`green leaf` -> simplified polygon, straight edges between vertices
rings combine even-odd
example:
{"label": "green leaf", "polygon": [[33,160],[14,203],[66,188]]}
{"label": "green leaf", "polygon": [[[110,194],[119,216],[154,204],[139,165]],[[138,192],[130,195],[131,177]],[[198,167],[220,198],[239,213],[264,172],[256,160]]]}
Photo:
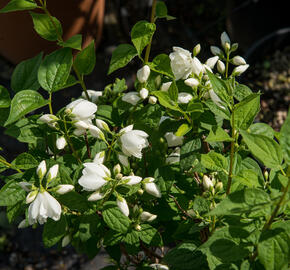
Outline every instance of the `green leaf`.
{"label": "green leaf", "polygon": [[197,114],[199,113],[203,113],[204,111],[203,104],[200,102],[192,101],[188,103],[186,110],[186,112],[197,113]]}
{"label": "green leaf", "polygon": [[72,191],[70,192],[60,196],[58,199],[59,202],[69,208],[69,209],[81,212],[88,210],[88,203],[85,197],[78,193],[74,191]]}
{"label": "green leaf", "polygon": [[115,71],[116,70],[125,66],[136,56],[138,55],[137,51],[136,50],[132,45],[128,44],[120,44],[113,52],[108,72],[108,75]]}
{"label": "green leaf", "polygon": [[152,70],[156,72],[167,76],[173,79],[174,77],[173,72],[172,72],[170,63],[171,63],[169,56],[165,54],[159,54],[153,59],[152,63],[148,63],[148,64]]}
{"label": "green leaf", "polygon": [[230,120],[231,116],[230,118],[230,112],[226,109],[222,108],[214,103],[211,99],[207,99],[209,100],[206,100],[205,104],[210,110],[211,111],[216,115],[222,118],[223,119]]}
{"label": "green leaf", "polygon": [[249,133],[254,134],[258,134],[266,136],[270,138],[271,139],[273,139],[274,135],[274,131],[269,125],[262,123],[254,123],[256,124],[252,124],[249,128]]}
{"label": "green leaf", "polygon": [[164,2],[162,1],[157,1],[156,6],[156,17],[161,18],[166,18],[167,16],[168,11],[166,6]]}
{"label": "green leaf", "polygon": [[9,114],[10,108],[0,108],[0,126],[4,126],[5,123],[8,118]]}
{"label": "green leaf", "polygon": [[264,191],[260,189],[254,188],[250,189],[249,187],[245,189],[241,190],[231,193],[216,206],[208,215],[232,215],[245,213],[250,214],[250,213],[254,216],[263,216],[269,214],[271,210],[271,200],[268,194]]}
{"label": "green leaf", "polygon": [[82,36],[81,34],[77,34],[73,36],[67,40],[63,42],[58,42],[59,45],[63,47],[66,47],[78,50],[81,50],[82,42]]}
{"label": "green leaf", "polygon": [[290,109],[288,112],[288,115],[281,129],[280,134],[280,142],[282,150],[285,160],[287,164],[290,164],[290,141],[289,137],[290,131]]}
{"label": "green leaf", "polygon": [[141,56],[143,49],[149,44],[156,29],[156,25],[154,23],[150,23],[146,21],[138,21],[133,27],[131,33],[131,39],[139,55]]}
{"label": "green leaf", "polygon": [[288,265],[290,256],[290,240],[289,231],[288,233],[281,228],[274,228],[276,229],[268,230],[262,232],[258,245],[258,257],[260,261],[264,266],[266,270],[284,270],[288,269]]}
{"label": "green leaf", "polygon": [[269,168],[274,169],[279,169],[283,159],[282,152],[280,147],[278,143],[272,139],[262,135],[256,135],[250,134],[245,131],[241,131],[241,133],[245,142],[253,155],[254,156],[258,159],[266,166]]}
{"label": "green leaf", "polygon": [[240,171],[239,174],[233,177],[233,182],[235,183],[239,183],[245,186],[250,187],[256,187],[260,186],[260,184],[258,180],[258,176],[256,172],[254,170],[250,170],[244,169]]}
{"label": "green leaf", "polygon": [[173,81],[170,86],[168,90],[168,92],[170,99],[174,101],[175,102],[177,102],[178,96],[178,89],[176,85],[175,81]]}
{"label": "green leaf", "polygon": [[101,225],[100,219],[97,214],[91,214],[89,215],[85,215],[81,216],[80,220],[79,229],[79,236],[82,242],[86,242],[87,241],[94,236],[96,236],[97,235]]}
{"label": "green leaf", "polygon": [[31,154],[27,153],[21,153],[11,164],[20,169],[24,169],[25,170],[37,167],[39,163]]}
{"label": "green leaf", "polygon": [[168,92],[160,91],[153,91],[151,94],[156,96],[158,99],[161,105],[165,107],[176,111],[180,111],[180,108],[179,108],[177,103],[170,99]]}
{"label": "green leaf", "polygon": [[235,86],[234,91],[234,96],[238,101],[242,101],[244,99],[248,96],[252,94],[252,93],[251,89],[247,87],[248,86],[241,84],[239,84]]}
{"label": "green leaf", "polygon": [[9,222],[10,223],[11,223],[19,216],[25,211],[26,206],[24,202],[23,201],[19,201],[14,205],[8,206],[7,209],[7,218]]}
{"label": "green leaf", "polygon": [[39,53],[36,57],[23,61],[17,65],[13,72],[11,79],[11,87],[14,92],[19,92],[19,91],[28,89],[33,90],[38,90],[40,86],[38,82],[37,73],[42,60],[42,58],[43,52]]}
{"label": "green leaf", "polygon": [[10,105],[11,101],[10,96],[8,90],[4,87],[0,85],[0,108],[8,108]]}
{"label": "green leaf", "polygon": [[175,270],[192,270],[194,265],[195,270],[196,269],[206,269],[208,268],[206,260],[204,255],[198,250],[196,245],[193,243],[183,243],[169,251],[164,258],[165,262],[170,266],[170,269]]}
{"label": "green leaf", "polygon": [[9,116],[5,124],[5,126],[11,124],[27,114],[27,113],[31,112],[48,104],[49,101],[45,100],[39,93],[32,90],[24,90],[19,92],[12,98]]}
{"label": "green leaf", "polygon": [[130,219],[121,212],[117,206],[115,202],[109,201],[104,204],[103,217],[106,224],[112,229],[118,232],[126,233],[131,223]]}
{"label": "green leaf", "polygon": [[61,216],[60,220],[56,221],[54,221],[50,219],[48,219],[44,226],[43,232],[42,236],[44,244],[47,247],[51,247],[56,244],[65,236],[67,224],[66,219],[64,216]]}
{"label": "green leaf", "polygon": [[249,128],[260,109],[260,94],[252,94],[239,103],[235,105],[234,112],[234,125],[237,130],[241,129],[246,130]]}
{"label": "green leaf", "polygon": [[228,142],[233,141],[233,140],[224,129],[218,126],[214,126],[210,131],[210,132],[205,141],[208,142],[224,142],[222,141]]}
{"label": "green leaf", "polygon": [[209,153],[201,155],[201,162],[204,167],[210,170],[217,171],[221,171],[228,172],[228,162],[226,158],[222,155],[213,151],[210,151]]}
{"label": "green leaf", "polygon": [[196,196],[194,200],[193,206],[193,210],[198,211],[201,216],[204,212],[205,213],[209,212],[210,208],[210,206],[209,201],[204,198],[200,196]]}
{"label": "green leaf", "polygon": [[160,246],[163,244],[162,241],[161,237],[157,229],[148,224],[142,224],[141,226],[141,230],[139,234],[140,239],[145,243],[152,246]]}
{"label": "green leaf", "polygon": [[26,10],[30,10],[36,8],[37,6],[37,4],[32,0],[11,0],[5,7],[0,10],[0,13],[6,13],[16,11]]}
{"label": "green leaf", "polygon": [[24,200],[26,195],[25,192],[15,180],[11,180],[6,184],[4,185],[0,191],[0,206],[12,206],[16,204],[18,202]]}
{"label": "green leaf", "polygon": [[43,38],[50,41],[54,41],[58,40],[58,35],[62,36],[62,28],[61,24],[57,18],[53,17],[50,18],[47,14],[38,13],[30,12],[33,22],[35,31]]}
{"label": "green leaf", "polygon": [[94,39],[89,45],[78,53],[75,59],[74,64],[75,67],[78,72],[83,75],[87,75],[90,74],[93,70],[95,66],[96,61],[95,46]]}
{"label": "green leaf", "polygon": [[185,123],[185,124],[180,125],[178,129],[175,133],[175,136],[183,136],[189,132],[192,128],[192,127]]}
{"label": "green leaf", "polygon": [[180,153],[180,166],[182,170],[186,170],[195,165],[194,164],[194,163],[198,156],[198,153],[201,147],[201,142],[199,138],[186,142],[184,145],[182,145]]}
{"label": "green leaf", "polygon": [[123,237],[122,241],[123,240],[126,243],[130,245],[137,246],[139,245],[139,235],[137,231],[133,230],[129,232]]}
{"label": "green leaf", "polygon": [[53,92],[63,88],[65,85],[70,74],[71,69],[73,60],[72,53],[70,48],[64,48],[53,52],[45,57],[39,68],[38,73],[38,80],[42,88],[49,92]]}

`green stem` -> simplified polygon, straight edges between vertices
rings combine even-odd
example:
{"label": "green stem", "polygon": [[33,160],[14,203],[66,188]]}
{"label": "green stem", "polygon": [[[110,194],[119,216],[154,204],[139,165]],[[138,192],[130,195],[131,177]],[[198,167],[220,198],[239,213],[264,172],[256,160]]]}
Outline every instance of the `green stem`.
{"label": "green stem", "polygon": [[52,103],[52,92],[50,92],[49,95],[49,105],[48,103],[49,107],[50,114],[53,114]]}
{"label": "green stem", "polygon": [[232,182],[233,164],[235,149],[235,134],[234,117],[234,109],[232,112],[232,137],[233,141],[231,142],[230,157],[230,165],[228,179],[226,194],[228,195],[230,192],[230,190]]}
{"label": "green stem", "polygon": [[[150,22],[153,23],[154,23],[155,19],[156,9],[157,0],[153,0],[151,13],[151,17]],[[145,56],[144,60],[145,64],[148,62],[151,48],[152,40],[152,38],[151,38],[149,43],[146,48]]]}
{"label": "green stem", "polygon": [[15,170],[20,173],[23,173],[21,170],[15,167],[12,167],[14,166],[10,163],[0,158],[0,162],[6,166],[7,168],[11,168],[11,169]]}
{"label": "green stem", "polygon": [[225,53],[227,54],[226,61],[226,66],[225,77],[228,78],[228,74],[229,60],[229,52]]}

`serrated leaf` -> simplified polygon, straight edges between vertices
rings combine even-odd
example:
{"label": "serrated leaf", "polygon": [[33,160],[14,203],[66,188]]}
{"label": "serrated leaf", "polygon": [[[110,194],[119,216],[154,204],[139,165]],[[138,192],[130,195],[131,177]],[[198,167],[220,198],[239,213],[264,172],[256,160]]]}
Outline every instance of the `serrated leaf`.
{"label": "serrated leaf", "polygon": [[38,83],[37,73],[42,60],[43,53],[42,52],[33,58],[23,61],[17,65],[13,72],[11,79],[11,87],[14,92],[18,92],[22,90],[30,89],[31,90],[38,90],[40,86],[39,81]]}
{"label": "serrated leaf", "polygon": [[238,101],[242,101],[244,99],[248,96],[252,94],[252,93],[251,89],[247,87],[248,86],[241,84],[239,84],[235,86],[234,91],[234,96]]}
{"label": "serrated leaf", "polygon": [[50,18],[47,14],[38,13],[30,12],[33,22],[35,31],[43,38],[50,41],[54,41],[58,40],[58,35],[62,36],[62,28],[61,24],[57,18],[53,17]]}
{"label": "serrated leaf", "polygon": [[167,76],[173,79],[174,77],[173,72],[172,72],[170,63],[171,63],[169,56],[165,54],[159,54],[153,59],[152,63],[148,63],[148,64],[152,70],[156,72]]}
{"label": "serrated leaf", "polygon": [[131,33],[131,39],[139,55],[141,56],[143,49],[149,44],[156,29],[156,25],[154,23],[150,23],[146,21],[138,21],[133,27]]}
{"label": "serrated leaf", "polygon": [[74,191],[72,191],[70,192],[60,196],[58,199],[59,202],[69,208],[69,209],[81,212],[83,212],[89,209],[88,203],[85,197],[78,193]]}
{"label": "serrated leaf", "polygon": [[53,52],[45,57],[39,68],[38,73],[38,80],[42,88],[49,92],[53,92],[63,88],[65,85],[70,74],[71,69],[73,60],[72,57],[72,53],[70,48],[64,48]]}
{"label": "serrated leaf", "polygon": [[44,226],[43,232],[42,236],[44,244],[47,247],[51,247],[59,242],[64,236],[66,232],[67,222],[66,223],[66,218],[62,215],[60,219],[61,220],[56,221],[50,220],[52,219],[48,219]]}
{"label": "serrated leaf", "polygon": [[103,217],[106,224],[112,229],[118,232],[126,233],[131,223],[130,219],[121,212],[117,206],[115,202],[109,201],[104,204],[103,213]]}
{"label": "serrated leaf", "polygon": [[177,103],[170,99],[169,94],[167,92],[161,91],[153,91],[151,94],[156,96],[161,105],[165,107],[176,111],[180,111],[180,108],[179,108]]}
{"label": "serrated leaf", "polygon": [[32,0],[11,0],[5,7],[0,10],[0,13],[6,13],[16,11],[26,10],[30,10],[36,8],[37,6],[37,4]]}
{"label": "serrated leaf", "polygon": [[152,246],[162,246],[162,241],[161,237],[159,233],[155,228],[148,224],[142,224],[141,226],[141,230],[139,234],[140,239],[145,243]]}
{"label": "serrated leaf", "polygon": [[286,163],[290,164],[290,137],[289,139],[290,133],[290,109],[288,112],[288,115],[283,125],[282,126],[280,133],[280,142],[282,150]]}
{"label": "serrated leaf", "polygon": [[11,164],[20,169],[24,169],[25,170],[37,167],[39,163],[31,154],[27,153],[21,153],[21,154],[17,156],[17,158]]}
{"label": "serrated leaf", "polygon": [[10,105],[11,101],[10,96],[8,90],[4,87],[0,85],[0,108],[8,108]]}
{"label": "serrated leaf", "polygon": [[129,232],[124,236],[122,240],[126,243],[130,245],[136,246],[139,245],[139,235],[137,231],[136,231],[133,230]]}
{"label": "serrated leaf", "polygon": [[208,142],[221,142],[226,141],[224,142],[229,142],[233,141],[233,140],[224,129],[218,126],[214,126],[210,131],[210,132],[205,141]]}
{"label": "serrated leaf", "polygon": [[23,213],[26,207],[24,202],[23,201],[19,201],[14,205],[8,206],[7,209],[7,218],[9,222],[10,223],[11,223],[19,216]]}
{"label": "serrated leaf", "polygon": [[44,99],[38,92],[31,90],[24,90],[19,92],[12,98],[9,116],[6,122],[5,121],[5,126],[11,124],[27,114],[27,113],[31,112],[48,104],[49,101]]}
{"label": "serrated leaf", "polygon": [[182,170],[186,170],[195,165],[194,164],[194,163],[198,156],[198,153],[201,147],[201,142],[199,138],[198,139],[194,139],[187,142],[183,145],[182,145],[180,153],[180,166]]}
{"label": "serrated leaf", "polygon": [[12,206],[16,204],[18,202],[24,200],[26,195],[25,192],[15,180],[10,180],[9,182],[4,185],[0,191],[0,206]]}
{"label": "serrated leaf", "polygon": [[132,45],[128,44],[120,44],[113,52],[109,67],[108,74],[108,75],[115,71],[116,70],[125,66],[136,56],[138,55],[138,53],[134,47]]}
{"label": "serrated leaf", "polygon": [[58,44],[63,47],[66,47],[78,50],[81,50],[82,42],[82,36],[81,34],[77,34],[73,36],[67,40],[62,42],[59,42]]}
{"label": "serrated leaf", "polygon": [[249,128],[260,109],[260,94],[252,94],[239,103],[235,105],[234,110],[234,125],[232,122],[232,126],[233,124],[237,130],[241,129],[246,130]]}
{"label": "serrated leaf", "polygon": [[82,215],[79,221],[79,236],[82,242],[85,242],[96,235],[97,235],[100,224],[101,224],[100,219],[97,214],[92,214],[88,215]]}
{"label": "serrated leaf", "polygon": [[177,102],[178,98],[178,89],[176,84],[175,81],[173,81],[170,86],[168,90],[168,92],[170,99],[174,101],[175,102]]}
{"label": "serrated leaf", "polygon": [[226,109],[222,108],[214,103],[211,99],[207,99],[209,100],[206,100],[205,104],[210,110],[211,111],[216,115],[224,119],[229,120],[230,120],[230,113],[226,107]]}
{"label": "serrated leaf", "polygon": [[210,151],[209,153],[201,155],[201,162],[204,167],[210,170],[217,171],[222,171],[227,172],[228,170],[228,162],[226,158],[222,155],[213,151]]}
{"label": "serrated leaf", "polygon": [[273,139],[274,135],[274,130],[268,125],[264,123],[254,123],[256,124],[252,124],[249,128],[249,133],[254,134],[258,134],[266,136],[270,138],[271,139]]}
{"label": "serrated leaf", "polygon": [[250,134],[245,131],[241,131],[241,133],[245,142],[249,148],[252,154],[258,159],[266,166],[269,168],[274,169],[279,169],[283,159],[282,152],[280,147],[278,143],[272,139],[262,135],[254,135]]}
{"label": "serrated leaf", "polygon": [[74,66],[79,73],[83,75],[87,75],[91,73],[93,70],[95,66],[96,61],[95,46],[94,39],[89,45],[78,53],[74,61]]}

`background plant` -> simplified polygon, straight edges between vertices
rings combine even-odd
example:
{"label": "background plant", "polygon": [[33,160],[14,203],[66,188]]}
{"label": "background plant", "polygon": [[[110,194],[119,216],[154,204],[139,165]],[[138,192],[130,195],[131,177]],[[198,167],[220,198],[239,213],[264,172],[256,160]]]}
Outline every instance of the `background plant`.
{"label": "background plant", "polygon": [[[18,64],[12,76],[11,87],[15,94],[11,101],[9,91],[1,87],[0,107],[10,111],[5,123],[6,133],[27,144],[29,151],[21,154],[11,163],[0,157],[1,171],[11,169],[15,172],[4,179],[6,183],[0,192],[0,206],[7,206],[7,217],[11,223],[20,214],[26,215],[19,227],[44,223],[43,240],[46,246],[71,244],[79,251],[94,257],[103,246],[115,262],[113,269],[127,269],[130,265],[140,269],[152,268],[163,269],[192,269],[193,265],[201,269],[287,269],[289,261],[289,191],[289,115],[279,134],[266,125],[252,122],[260,108],[260,93],[254,93],[246,86],[238,83],[236,78],[249,67],[241,56],[232,56],[239,44],[232,43],[226,33],[221,34],[221,47],[210,47],[214,56],[202,64],[197,57],[201,48],[199,44],[195,46],[192,53],[176,46],[170,55],[162,54],[155,57],[150,62],[150,47],[158,19],[171,19],[163,2],[154,1],[150,22],[140,20],[131,31],[132,44],[121,44],[112,55],[109,73],[125,66],[134,58],[139,57],[142,68],[137,71],[136,91],[125,93],[127,89],[125,79],[117,80],[100,92],[86,89],[84,76],[92,72],[95,64],[95,52],[93,43],[81,50],[81,36],[77,35],[66,41],[62,39],[61,23],[49,13],[45,1],[25,1],[13,0],[0,11],[35,10],[30,12],[36,32],[45,39],[57,42],[61,48],[43,58],[42,54]],[[70,87],[79,83],[83,91],[82,96],[54,114],[53,107],[53,93]],[[28,114],[46,105],[50,114]],[[41,88],[47,92],[45,97],[37,91]],[[174,246],[169,252],[163,247]],[[73,50],[77,51],[75,58],[71,55]]]}

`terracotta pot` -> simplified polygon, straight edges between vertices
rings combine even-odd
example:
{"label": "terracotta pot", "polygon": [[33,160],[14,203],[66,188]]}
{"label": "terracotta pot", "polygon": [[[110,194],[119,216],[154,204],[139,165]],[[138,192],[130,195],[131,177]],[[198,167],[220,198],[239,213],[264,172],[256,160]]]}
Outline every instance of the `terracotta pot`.
{"label": "terracotta pot", "polygon": [[[0,15],[0,55],[15,64],[25,59],[33,57],[43,50],[46,53],[50,52],[56,49],[57,47],[54,42],[47,41],[38,36],[34,30],[32,20],[27,11],[18,11]],[[47,0],[47,6],[52,15],[59,19],[61,21],[63,28],[63,38],[66,40],[76,34],[83,34],[83,47],[87,46],[94,38],[97,44],[99,43],[102,35],[103,21],[105,6],[105,0]],[[5,0],[0,2],[0,8],[4,7],[10,0]]]}

